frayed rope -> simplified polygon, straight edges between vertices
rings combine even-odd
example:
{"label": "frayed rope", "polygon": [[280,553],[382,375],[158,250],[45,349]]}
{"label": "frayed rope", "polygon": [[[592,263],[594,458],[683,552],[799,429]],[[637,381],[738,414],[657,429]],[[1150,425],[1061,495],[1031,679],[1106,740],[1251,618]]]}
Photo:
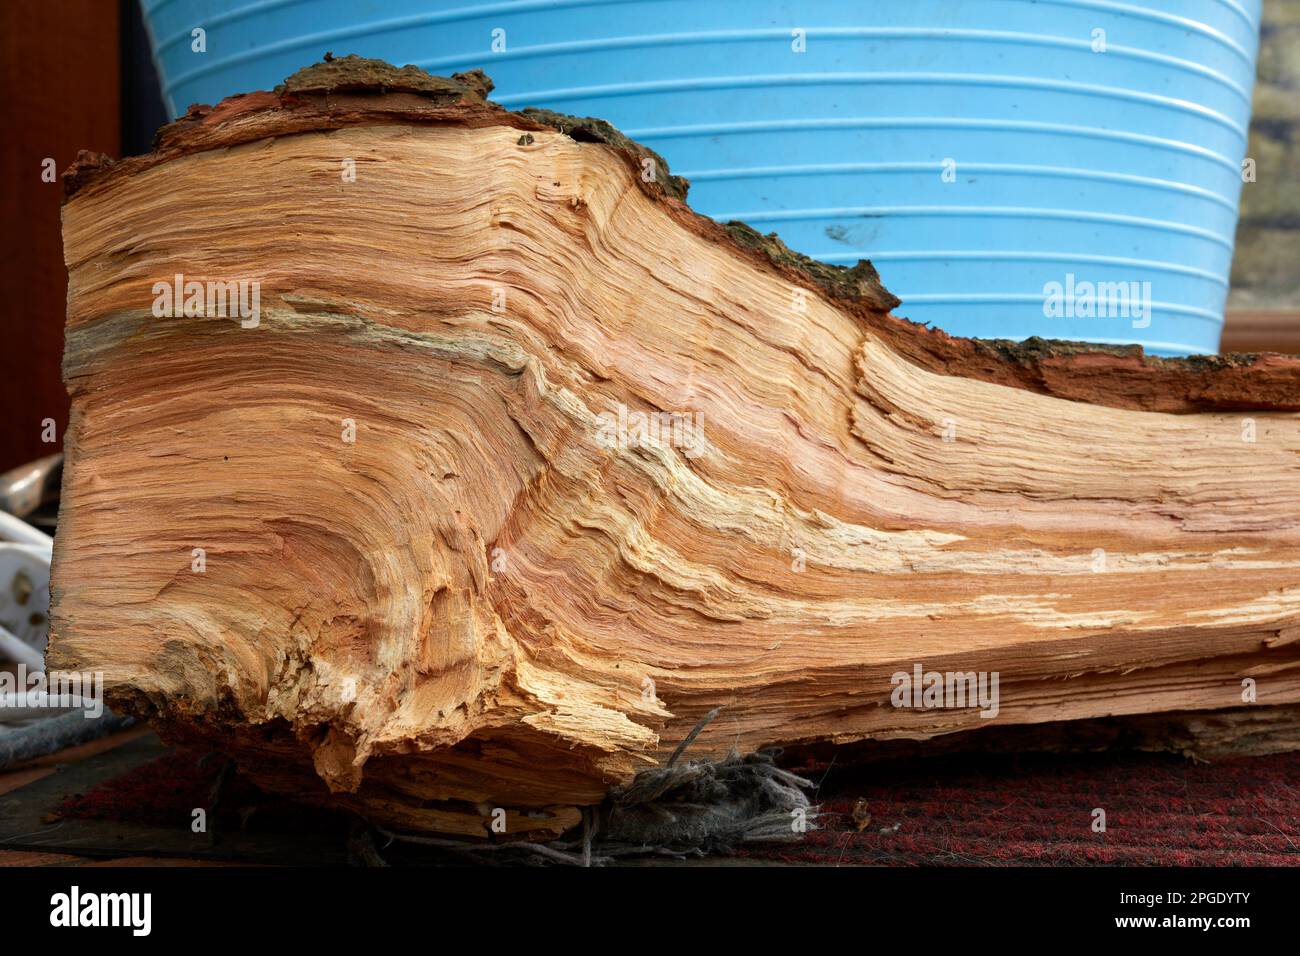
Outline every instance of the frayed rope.
{"label": "frayed rope", "polygon": [[[678,746],[664,766],[641,771],[626,785],[612,790],[600,806],[584,809],[580,834],[545,843],[516,842],[476,843],[444,838],[409,836],[374,828],[389,844],[396,842],[432,847],[472,860],[584,866],[602,865],[635,856],[699,857],[731,853],[745,844],[799,841],[807,830],[816,829],[817,808],[811,804],[805,791],[814,788],[813,782],[776,766],[777,749],[742,755],[734,750],[720,760],[677,761],[722,708],[709,712]],[[356,860],[364,865],[384,865],[376,850],[369,849]]]}

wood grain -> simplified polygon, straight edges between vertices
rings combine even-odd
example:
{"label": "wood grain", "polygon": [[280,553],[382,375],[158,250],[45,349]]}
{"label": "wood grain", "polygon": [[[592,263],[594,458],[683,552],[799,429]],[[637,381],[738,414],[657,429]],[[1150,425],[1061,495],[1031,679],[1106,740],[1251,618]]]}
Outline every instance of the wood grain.
{"label": "wood grain", "polygon": [[[112,705],[152,717],[165,736],[221,746],[263,787],[351,807],[390,825],[483,835],[492,807],[507,808],[511,832],[559,832],[614,785],[662,759],[708,709],[726,707],[697,744],[701,753],[770,745],[930,738],[975,728],[1241,707],[1248,678],[1262,708],[1300,701],[1300,360],[1276,355],[1157,361],[1134,351],[1052,343],[973,343],[899,321],[869,265],[847,273],[804,262],[776,243],[696,217],[653,155],[491,106],[475,78],[424,85],[406,73],[335,61],[281,89],[194,112],[163,134],[157,154],[116,164],[90,156],[70,175],[63,223],[70,284],[65,372],[74,410],[54,571],[52,658],[57,666],[104,671]],[[179,273],[192,280],[260,281],[260,323],[248,329],[234,316],[155,317],[153,285]],[[895,674],[927,671],[999,674],[996,717],[972,707],[894,707]],[[610,443],[607,427],[642,413],[698,416],[699,428]],[[205,549],[205,571],[192,571],[192,549]]]}

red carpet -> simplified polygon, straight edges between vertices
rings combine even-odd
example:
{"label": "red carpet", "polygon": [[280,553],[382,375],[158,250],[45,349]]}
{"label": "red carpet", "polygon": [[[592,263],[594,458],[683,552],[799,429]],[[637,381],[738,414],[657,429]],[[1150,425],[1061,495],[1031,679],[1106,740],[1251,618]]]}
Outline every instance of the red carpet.
{"label": "red carpet", "polygon": [[[55,812],[60,816],[170,828],[191,826],[193,808],[207,808],[211,806],[213,787],[222,768],[221,758],[205,760],[200,752],[174,751],[122,774],[64,802]],[[218,816],[224,826],[283,832],[347,833],[347,821],[337,815],[265,794],[236,774],[229,776],[221,788]]]}
{"label": "red carpet", "polygon": [[[1300,865],[1300,754],[1277,755],[1205,765],[1171,755],[1118,754],[949,757],[827,771],[826,766],[802,768],[807,776],[823,782],[818,793],[825,828],[809,834],[802,844],[751,855],[800,862],[902,865]],[[871,821],[859,832],[851,816],[860,799]],[[1092,831],[1094,807],[1105,810],[1105,833]]]}
{"label": "red carpet", "polygon": [[[803,843],[745,853],[752,858],[806,863],[901,865],[1300,865],[1300,753],[1204,765],[1170,755],[1117,754],[940,757],[845,768],[812,765],[798,769],[821,784],[816,798],[823,808],[822,829],[808,833]],[[206,806],[218,764],[198,765],[194,755],[180,753],[141,766],[62,805],[61,815],[168,826],[188,826],[192,807]],[[319,812],[304,811],[258,792],[237,777],[227,782],[221,802],[229,826],[337,832],[338,822]],[[1094,807],[1106,810],[1106,832],[1092,831]],[[871,821],[859,832],[852,816],[858,802]]]}

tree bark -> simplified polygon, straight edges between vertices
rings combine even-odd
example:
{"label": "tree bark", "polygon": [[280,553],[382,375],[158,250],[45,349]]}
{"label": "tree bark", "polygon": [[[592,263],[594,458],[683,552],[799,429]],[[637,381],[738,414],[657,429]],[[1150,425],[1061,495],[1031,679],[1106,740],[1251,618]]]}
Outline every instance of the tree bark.
{"label": "tree bark", "polygon": [[[614,785],[661,761],[709,709],[724,706],[691,753],[823,742],[923,740],[961,732],[1127,715],[1257,710],[1300,703],[1300,359],[1271,355],[1154,360],[1137,349],[963,340],[901,320],[868,262],[847,270],[811,262],[740,225],[723,226],[695,215],[660,159],[599,123],[487,104],[481,73],[445,80],[348,57],[301,72],[280,88],[197,109],[160,133],[155,153],[117,163],[88,155],[68,177],[63,231],[70,278],[65,374],[73,407],[54,573],[52,663],[103,672],[111,705],[152,718],[166,737],[221,747],[264,787],[348,806],[392,826],[483,835],[493,807],[507,810],[511,832],[564,830]],[[159,299],[178,273],[185,282],[260,282],[257,315],[184,314]],[[996,708],[901,694],[917,669],[998,678]]]}

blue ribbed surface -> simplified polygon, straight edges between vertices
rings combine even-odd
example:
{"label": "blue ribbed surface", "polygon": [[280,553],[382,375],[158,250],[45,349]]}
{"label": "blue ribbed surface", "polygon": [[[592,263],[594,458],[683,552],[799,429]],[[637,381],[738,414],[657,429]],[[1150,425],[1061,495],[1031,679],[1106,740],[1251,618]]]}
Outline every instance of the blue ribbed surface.
{"label": "blue ribbed surface", "polygon": [[[869,257],[904,304],[897,312],[966,335],[1016,338],[1033,335],[1143,344],[1162,355],[1216,350],[1234,234],[1257,45],[1260,0],[1150,0],[1142,5],[1098,0],[826,0],[799,3],[768,0],[535,0],[483,3],[424,0],[143,0],[171,111],[251,89],[268,88],[328,50],[379,57],[445,74],[481,65],[497,82],[496,100],[512,108],[534,105],[605,118],[664,155],[692,184],[691,203],[706,215],[744,220],[811,255],[842,264]],[[1131,317],[1069,318],[1043,316],[1044,285],[1084,282],[1149,282],[1153,308],[1149,326],[1136,329]],[[191,29],[207,30],[207,53],[191,52]],[[804,30],[806,53],[792,51],[793,29]],[[495,29],[505,30],[505,51],[491,51]],[[1105,30],[1106,53],[1092,51],[1096,30]],[[946,159],[955,160],[955,182],[942,177]]]}

